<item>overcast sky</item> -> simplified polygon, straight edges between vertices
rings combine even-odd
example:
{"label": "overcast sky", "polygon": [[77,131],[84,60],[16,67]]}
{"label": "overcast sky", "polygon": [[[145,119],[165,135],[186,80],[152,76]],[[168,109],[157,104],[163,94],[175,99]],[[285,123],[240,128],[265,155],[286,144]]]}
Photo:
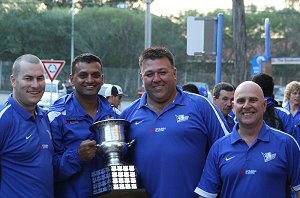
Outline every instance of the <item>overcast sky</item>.
{"label": "overcast sky", "polygon": [[[152,3],[151,4],[150,9],[152,13],[159,16],[163,15],[164,16],[173,14],[174,15],[178,15],[180,11],[196,9],[201,13],[207,13],[207,12],[215,10],[216,8],[227,9],[231,9],[232,5],[232,0],[156,0]],[[244,0],[245,5],[253,4],[258,6],[260,9],[264,9],[267,6],[273,6],[277,8],[275,9],[282,9],[285,5],[284,0]]]}

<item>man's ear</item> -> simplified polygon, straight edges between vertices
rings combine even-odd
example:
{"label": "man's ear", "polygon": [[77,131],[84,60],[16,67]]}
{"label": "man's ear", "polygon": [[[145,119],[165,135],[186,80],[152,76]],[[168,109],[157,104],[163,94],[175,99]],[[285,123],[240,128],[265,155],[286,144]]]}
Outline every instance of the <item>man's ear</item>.
{"label": "man's ear", "polygon": [[16,85],[16,80],[14,76],[12,75],[10,75],[10,79],[12,87],[15,87]]}

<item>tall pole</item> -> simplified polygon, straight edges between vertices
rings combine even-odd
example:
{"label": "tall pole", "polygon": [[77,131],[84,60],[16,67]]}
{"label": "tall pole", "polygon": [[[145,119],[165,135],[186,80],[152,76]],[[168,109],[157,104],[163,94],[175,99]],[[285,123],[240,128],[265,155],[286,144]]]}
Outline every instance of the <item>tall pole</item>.
{"label": "tall pole", "polygon": [[222,42],[223,24],[223,13],[219,13],[218,16],[218,22],[217,39],[217,48],[216,65],[216,77],[215,82],[216,84],[221,82],[222,64]]}
{"label": "tall pole", "polygon": [[72,72],[72,62],[74,58],[74,6],[75,8],[74,4],[74,0],[72,0],[72,17],[71,21],[72,19],[71,24],[71,52],[70,67],[70,75]]}
{"label": "tall pole", "polygon": [[268,62],[270,59],[270,38],[269,23],[269,18],[266,18],[265,21],[265,57],[266,55]]}
{"label": "tall pole", "polygon": [[145,21],[145,49],[150,47],[151,45],[151,17],[150,8],[151,0],[146,0],[146,4]]}

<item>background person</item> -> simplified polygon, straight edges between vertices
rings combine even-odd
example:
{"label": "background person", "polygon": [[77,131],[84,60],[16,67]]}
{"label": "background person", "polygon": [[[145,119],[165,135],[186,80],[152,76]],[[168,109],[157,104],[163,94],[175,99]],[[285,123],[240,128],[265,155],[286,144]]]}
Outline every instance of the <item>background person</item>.
{"label": "background person", "polygon": [[105,91],[105,97],[107,98],[116,114],[119,115],[121,114],[121,111],[118,109],[122,99],[123,94],[124,95],[121,87],[117,85],[110,85]]}
{"label": "background person", "polygon": [[276,198],[291,197],[290,189],[297,191],[297,196],[300,197],[300,151],[299,146],[293,137],[288,134],[272,128],[265,124],[263,118],[267,105],[261,88],[255,82],[247,81],[242,83],[236,88],[234,98],[234,105],[233,109],[238,121],[231,134],[216,141],[209,152],[201,179],[195,191],[201,197],[210,197],[251,198],[255,197],[260,198],[269,197]]}
{"label": "background person", "polygon": [[223,115],[226,121],[228,126],[229,126],[230,130],[232,130],[235,123],[234,120],[234,118],[231,114],[230,116],[230,112],[232,112],[233,104],[234,93],[235,87],[229,83],[225,82],[221,82],[217,84],[216,84],[213,89],[213,103],[219,108]]}
{"label": "background person", "polygon": [[75,88],[74,92],[59,99],[50,107],[48,115],[50,122],[53,135],[54,150],[55,152],[54,159],[55,181],[56,179],[55,190],[55,196],[64,198],[69,197],[88,197],[92,195],[92,189],[90,176],[91,172],[103,168],[106,163],[100,154],[96,152],[96,135],[88,129],[94,122],[116,116],[106,98],[98,94],[104,79],[102,64],[100,58],[95,55],[88,53],[84,53],[76,57],[72,63],[72,73],[70,76],[70,81]]}
{"label": "background person", "polygon": [[293,81],[289,83],[288,83],[286,87],[284,97],[286,98],[284,99],[287,103],[287,104],[284,108],[286,109],[292,114],[293,118],[293,124],[296,132],[298,143],[300,143],[300,82],[298,81]]}
{"label": "background person", "polygon": [[1,173],[0,197],[32,197],[51,198],[54,196],[53,191],[53,169],[52,165],[53,147],[51,140],[50,128],[48,119],[46,114],[37,104],[41,98],[45,90],[44,68],[40,58],[30,54],[26,54],[17,58],[14,63],[12,69],[12,74],[10,77],[11,84],[13,88],[13,92],[5,103],[0,106],[0,157],[1,161],[0,165]]}
{"label": "background person", "polygon": [[184,92],[176,84],[177,75],[173,55],[167,48],[161,47],[152,47],[143,51],[139,58],[139,63],[141,72],[141,76],[146,92],[138,99],[122,112],[121,117],[129,121],[131,124],[126,135],[128,141],[135,139],[135,143],[129,150],[129,154],[137,168],[140,176],[142,186],[147,192],[150,198],[184,198],[182,197],[190,198],[197,197],[193,191],[200,177],[205,161],[208,150],[214,141],[223,136],[229,133],[222,120],[223,117],[217,107],[211,103],[205,98],[195,94]]}
{"label": "background person", "polygon": [[197,86],[193,84],[186,84],[182,86],[182,89],[185,91],[192,92],[190,93],[200,94]]}
{"label": "background person", "polygon": [[265,100],[267,101],[267,106],[266,110],[264,114],[264,121],[270,126],[290,134],[296,138],[298,137],[295,133],[293,125],[293,119],[291,114],[286,110],[280,106],[279,106],[277,101],[275,100],[273,96],[274,96],[273,91],[274,93],[274,82],[272,76],[269,75],[264,73],[262,73],[255,75],[252,79],[252,81],[258,84],[261,88],[263,92]]}

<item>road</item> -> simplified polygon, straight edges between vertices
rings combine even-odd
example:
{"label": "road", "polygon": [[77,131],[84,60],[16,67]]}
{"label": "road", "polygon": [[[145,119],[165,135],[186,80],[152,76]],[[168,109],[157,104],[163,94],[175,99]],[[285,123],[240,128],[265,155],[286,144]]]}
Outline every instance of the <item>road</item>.
{"label": "road", "polygon": [[[0,91],[0,104],[6,101],[8,97],[11,92],[7,91]],[[132,101],[133,100],[124,99],[126,100],[122,100],[120,107],[121,105],[121,110],[125,109]]]}

